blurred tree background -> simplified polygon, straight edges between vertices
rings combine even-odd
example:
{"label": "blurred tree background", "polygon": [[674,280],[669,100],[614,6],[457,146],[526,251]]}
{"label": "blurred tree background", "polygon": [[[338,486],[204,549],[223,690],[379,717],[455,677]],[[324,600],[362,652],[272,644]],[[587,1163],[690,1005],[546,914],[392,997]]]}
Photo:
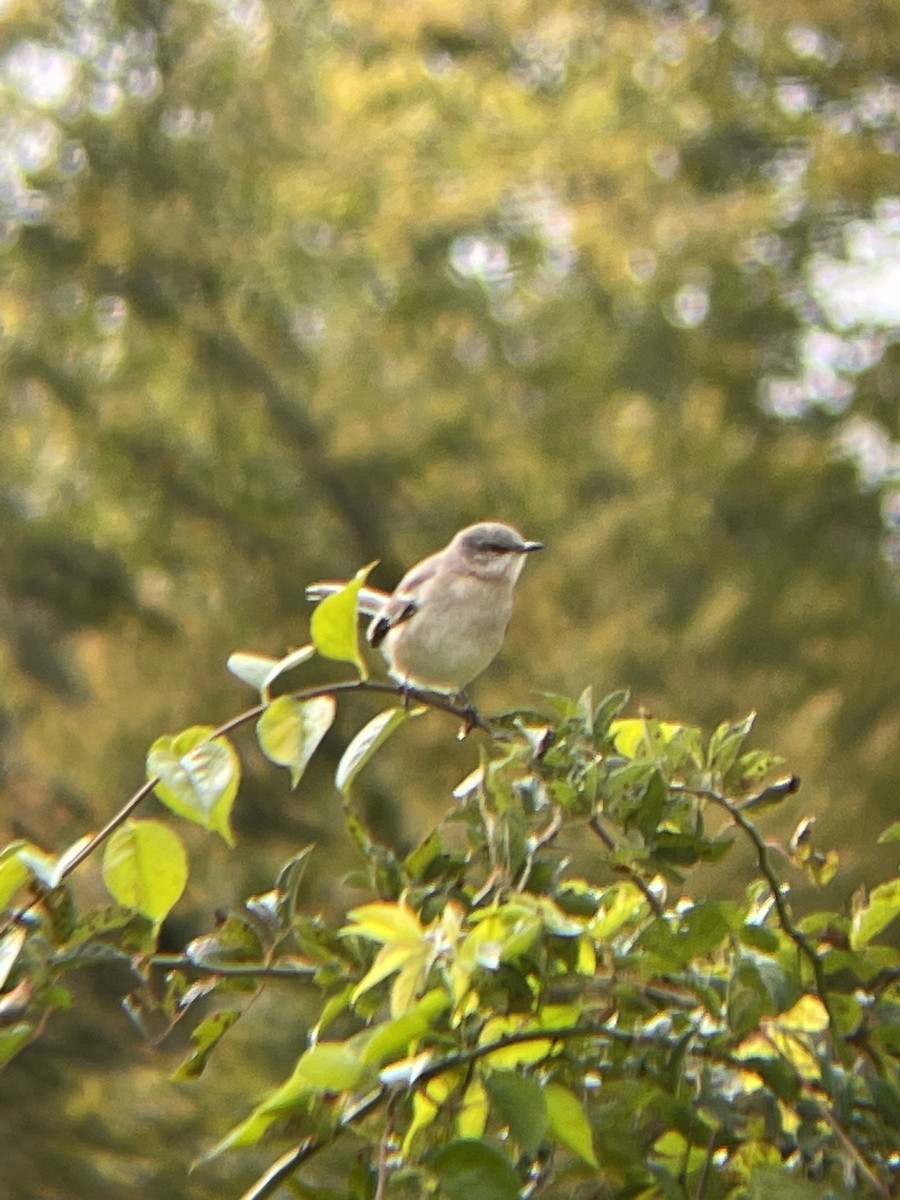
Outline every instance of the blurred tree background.
{"label": "blurred tree background", "polygon": [[[237,647],[278,654],[306,640],[305,582],[380,558],[379,584],[477,518],[502,516],[550,548],[526,573],[506,650],[473,694],[486,710],[533,702],[535,689],[632,688],[634,707],[706,725],[758,708],[760,740],[784,753],[805,781],[800,804],[842,848],[841,899],[872,870],[863,841],[895,817],[900,778],[900,469],[897,396],[900,391],[900,14],[893,0],[732,0],[379,4],[376,0],[5,0],[1,8],[0,545],[0,758],[3,832],[58,849],[107,818],[141,780],[145,750],[159,733],[226,717],[250,700],[223,665]],[[196,1087],[163,1084],[167,1049],[147,1048],[115,1008],[100,978],[83,983],[88,1005],[63,1018],[5,1074],[3,1198],[236,1195],[233,1162],[186,1177],[191,1151],[229,1124],[231,1098],[280,1077],[303,1041],[291,993],[265,1002],[243,1038],[240,1079],[222,1067]],[[296,796],[253,756],[237,814],[241,855],[209,849],[172,944],[241,894],[270,887],[277,863],[304,840],[328,848],[307,882],[311,907],[333,903],[351,859],[327,775],[308,778]],[[409,845],[475,760],[434,714],[411,729],[367,776],[360,802],[381,836]],[[358,710],[330,736],[335,755],[361,721]]]}

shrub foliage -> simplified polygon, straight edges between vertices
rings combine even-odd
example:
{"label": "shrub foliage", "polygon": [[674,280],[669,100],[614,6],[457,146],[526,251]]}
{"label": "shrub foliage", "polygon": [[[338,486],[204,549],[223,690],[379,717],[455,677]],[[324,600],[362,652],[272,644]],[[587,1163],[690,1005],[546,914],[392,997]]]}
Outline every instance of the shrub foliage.
{"label": "shrub foliage", "polygon": [[[767,811],[794,796],[799,782],[777,755],[746,747],[753,719],[722,724],[708,739],[694,726],[623,714],[628,696],[546,697],[546,712],[518,711],[487,719],[449,697],[411,693],[363,678],[273,696],[278,680],[317,651],[363,668],[356,644],[355,580],[345,597],[321,605],[313,624],[315,644],[279,661],[248,654],[233,655],[231,669],[260,692],[260,703],[219,729],[200,726],[157,740],[148,754],[148,782],[99,833],[58,856],[19,841],[0,853],[0,901],[9,910],[0,947],[0,1052],[6,1062],[39,1036],[52,1012],[72,1001],[67,980],[75,968],[123,960],[136,979],[131,1008],[167,1021],[193,1020],[192,1049],[175,1078],[195,1080],[249,1003],[274,978],[292,980],[317,1006],[305,1048],[281,1085],[247,1107],[198,1164],[264,1141],[284,1151],[244,1196],[261,1200],[289,1182],[294,1195],[323,1199],[435,1196],[455,1200],[554,1197],[798,1198],[900,1195],[900,969],[897,951],[880,938],[900,910],[900,878],[855,895],[850,913],[795,911],[786,874],[802,872],[816,884],[832,878],[838,860],[814,847],[811,819],[802,820],[785,848],[762,834]],[[365,898],[334,923],[303,909],[299,883],[313,847],[303,847],[281,870],[271,891],[254,897],[176,955],[158,952],[159,929],[189,880],[188,858],[174,825],[135,815],[152,790],[170,811],[233,843],[229,818],[240,784],[240,761],[228,733],[255,720],[261,749],[297,783],[331,723],[342,692],[391,692],[391,704],[363,728],[343,753],[336,777],[348,830],[358,847]],[[387,739],[427,708],[455,715],[481,743],[480,767],[458,786],[449,812],[405,858],[376,841],[352,807],[353,781]],[[753,852],[755,876],[740,900],[691,894],[695,867],[727,858],[742,840]],[[68,877],[97,852],[112,904],[78,912]],[[900,840],[900,824],[881,836]]]}

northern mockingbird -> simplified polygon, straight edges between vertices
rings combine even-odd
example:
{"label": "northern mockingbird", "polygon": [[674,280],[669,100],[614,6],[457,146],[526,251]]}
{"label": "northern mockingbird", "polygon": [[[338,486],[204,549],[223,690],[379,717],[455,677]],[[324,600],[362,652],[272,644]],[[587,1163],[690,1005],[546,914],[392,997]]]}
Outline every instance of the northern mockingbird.
{"label": "northern mockingbird", "polygon": [[[502,522],[481,522],[459,531],[445,548],[421,561],[407,572],[392,594],[366,587],[359,592],[359,611],[371,618],[366,634],[369,644],[382,650],[392,677],[405,686],[457,695],[490,664],[501,648],[512,612],[514,587],[524,566],[525,554],[544,548],[542,543],[524,540],[517,530]],[[307,598],[318,601],[345,585],[327,582],[314,584],[307,589]]]}

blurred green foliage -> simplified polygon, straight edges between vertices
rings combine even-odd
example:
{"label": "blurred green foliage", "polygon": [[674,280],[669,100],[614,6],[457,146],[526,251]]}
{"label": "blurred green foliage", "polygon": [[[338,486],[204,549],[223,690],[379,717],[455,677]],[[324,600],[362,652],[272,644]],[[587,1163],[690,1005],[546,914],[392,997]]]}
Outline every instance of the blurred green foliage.
{"label": "blurred green foliage", "polygon": [[[866,876],[880,878],[868,835],[894,817],[900,778],[897,443],[898,88],[896,4],[873,0],[860,12],[834,0],[627,0],[598,4],[349,3],[20,0],[1,12],[0,543],[0,761],[4,834],[58,849],[104,821],[136,784],[147,748],[157,737],[234,711],[236,692],[222,665],[241,646],[278,655],[306,639],[305,583],[380,558],[374,582],[386,585],[466,522],[496,514],[549,544],[547,559],[525,576],[506,652],[475,691],[487,711],[522,702],[532,690],[627,684],[648,710],[703,724],[758,708],[762,740],[790,758],[828,838],[843,844],[836,905]],[[11,1149],[0,1184],[13,1197],[145,1194],[186,1195],[170,1132],[204,1120],[193,1100],[155,1120],[143,1053],[96,986],[101,1023],[66,1017],[9,1072]],[[241,856],[203,846],[172,942],[208,926],[209,912],[263,886],[293,846],[316,839],[342,867],[352,860],[321,765],[311,764],[307,803],[276,789],[251,753],[234,819]],[[427,828],[472,760],[421,720],[367,772],[361,801],[379,834],[406,846]],[[347,901],[338,870],[307,873],[308,904],[339,912]],[[269,1083],[282,1076],[263,1021],[254,1061]],[[321,756],[334,758],[360,720],[342,715]],[[744,880],[709,876],[724,895]]]}

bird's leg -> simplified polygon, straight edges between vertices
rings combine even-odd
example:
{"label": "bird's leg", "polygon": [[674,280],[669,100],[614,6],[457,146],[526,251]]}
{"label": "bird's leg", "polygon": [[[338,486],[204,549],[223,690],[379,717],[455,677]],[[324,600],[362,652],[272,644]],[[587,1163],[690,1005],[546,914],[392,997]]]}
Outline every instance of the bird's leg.
{"label": "bird's leg", "polygon": [[463,721],[458,736],[458,740],[463,740],[468,734],[482,722],[479,712],[463,690],[455,693],[454,700],[463,710]]}

